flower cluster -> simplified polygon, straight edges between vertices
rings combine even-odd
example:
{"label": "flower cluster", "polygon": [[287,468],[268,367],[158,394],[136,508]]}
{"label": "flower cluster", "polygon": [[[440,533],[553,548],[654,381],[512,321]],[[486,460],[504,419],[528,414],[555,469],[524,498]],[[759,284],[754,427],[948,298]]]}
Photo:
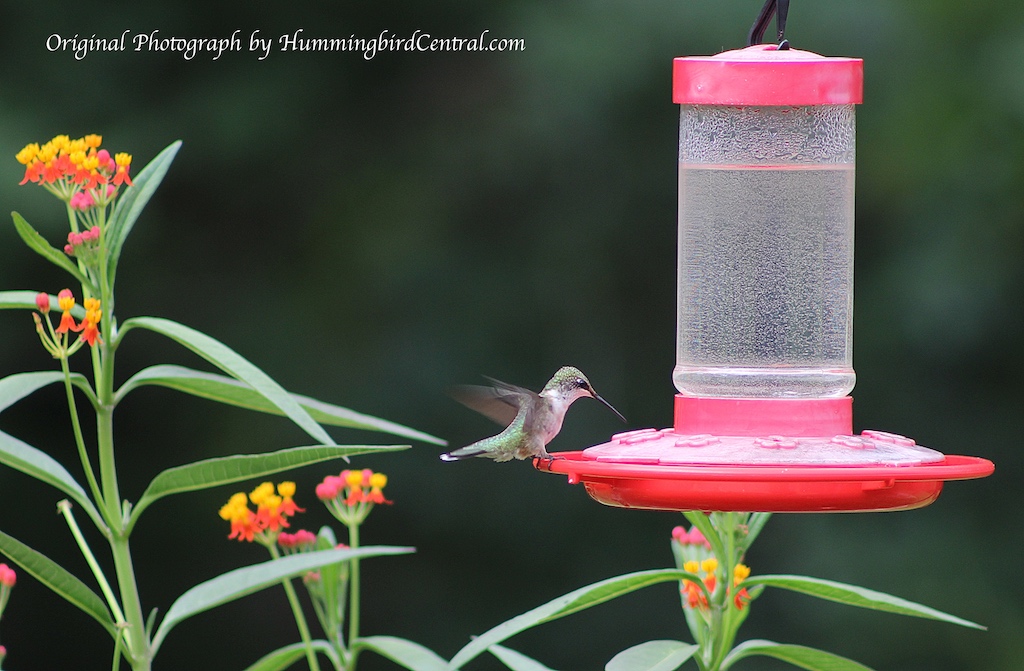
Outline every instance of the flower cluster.
{"label": "flower cluster", "polygon": [[108,185],[119,188],[122,184],[133,185],[130,177],[131,155],[123,152],[112,155],[105,149],[101,149],[102,136],[91,134],[75,140],[66,135],[59,135],[44,144],[30,143],[16,154],[16,159],[26,167],[24,177],[20,184],[33,183],[40,184],[70,204],[75,195],[81,192],[90,192],[95,204],[106,204],[112,196],[109,190],[99,188]]}
{"label": "flower cluster", "polygon": [[[51,300],[49,294],[42,292],[36,295],[35,303],[39,311],[45,318],[46,328],[43,327],[43,320],[40,314],[33,313],[37,332],[46,350],[55,358],[62,358],[74,353],[84,344],[94,346],[101,341],[99,327],[102,318],[101,301],[95,298],[86,298],[84,302],[85,314],[81,323],[77,323],[71,313],[77,302],[71,289],[64,289],[57,294],[57,304],[62,313],[59,325],[55,329],[49,319]],[[69,333],[79,333],[79,338],[72,344],[68,344]]]}
{"label": "flower cluster", "polygon": [[100,230],[99,226],[94,226],[80,233],[73,231],[69,233],[67,238],[68,242],[64,247],[64,251],[67,255],[75,257],[83,257],[88,253],[94,253],[100,237]]}
{"label": "flower cluster", "polygon": [[306,551],[314,548],[317,541],[316,535],[309,531],[304,529],[299,529],[293,534],[286,532],[279,533],[277,539],[278,546],[287,554]]}
{"label": "flower cluster", "polygon": [[[295,483],[286,481],[278,484],[276,488],[269,482],[262,483],[247,495],[243,492],[239,492],[230,497],[228,503],[221,507],[219,514],[221,518],[231,523],[231,532],[228,538],[251,542],[256,541],[266,545],[276,542],[280,530],[289,527],[287,519],[297,512],[305,512],[294,503]],[[257,507],[255,512],[249,506],[250,502]]]}
{"label": "flower cluster", "polygon": [[[30,143],[17,153],[16,159],[25,166],[25,175],[20,184],[33,183],[39,184],[66,203],[70,229],[63,251],[78,260],[78,268],[86,277],[82,287],[91,286],[94,293],[99,291],[103,260],[109,251],[104,240],[110,209],[115,201],[122,185],[133,185],[130,175],[131,155],[124,153],[111,154],[100,146],[102,139],[99,135],[90,135],[74,140],[65,135],[59,135],[44,144]],[[21,223],[29,232],[34,233],[26,222]],[[23,236],[29,233],[21,231]]]}
{"label": "flower cluster", "polygon": [[[680,561],[682,569],[699,577],[700,583],[690,580],[683,580],[680,587],[684,605],[692,609],[708,610],[709,605],[708,597],[714,595],[718,585],[720,569],[718,560],[711,554],[711,545],[696,526],[688,531],[683,526],[676,526],[672,532],[676,553]],[[734,565],[731,586],[726,588],[726,594],[730,594],[734,588],[739,587],[750,575],[750,568],[741,562]],[[751,599],[747,588],[742,588],[733,595],[733,603],[738,610],[742,610]]]}
{"label": "flower cluster", "polygon": [[392,504],[383,496],[383,489],[387,483],[387,476],[382,473],[376,473],[369,469],[362,470],[344,470],[337,476],[327,476],[316,488],[316,495],[336,518],[347,524],[360,524],[376,504]]}
{"label": "flower cluster", "polygon": [[[741,563],[734,566],[733,587],[740,587],[743,582],[750,576],[750,568]],[[735,607],[741,611],[745,605],[751,601],[751,596],[745,587],[741,587],[736,593],[733,598]]]}
{"label": "flower cluster", "polygon": [[695,548],[703,547],[710,552],[711,547],[710,543],[699,529],[694,526],[689,532],[682,526],[676,526],[672,531],[672,537],[678,544],[684,548],[691,546]]}
{"label": "flower cluster", "polygon": [[714,593],[717,582],[716,572],[719,564],[716,559],[712,557],[700,562],[693,560],[687,561],[683,566],[683,570],[697,575],[702,578],[703,587],[693,580],[682,580],[681,590],[685,605],[691,608],[708,609],[708,595]]}

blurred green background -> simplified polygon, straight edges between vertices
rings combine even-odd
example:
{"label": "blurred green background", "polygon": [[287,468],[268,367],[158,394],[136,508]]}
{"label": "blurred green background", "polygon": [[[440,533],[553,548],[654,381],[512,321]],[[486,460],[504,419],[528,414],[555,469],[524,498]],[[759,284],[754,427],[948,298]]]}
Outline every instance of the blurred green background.
{"label": "blurred green background", "polygon": [[[22,187],[14,155],[26,142],[97,132],[109,149],[134,153],[136,170],[176,138],[185,145],[127,245],[119,276],[119,317],[148,314],[176,319],[225,341],[291,389],[422,429],[462,446],[489,433],[494,425],[445,397],[444,387],[490,376],[538,389],[560,364],[578,365],[635,428],[670,424],[673,390],[677,108],[671,102],[671,59],[740,47],[762,0],[548,0],[331,2],[21,3],[5,6],[0,47],[0,203],[20,212],[55,244],[65,235],[61,206],[38,187]],[[768,592],[740,634],[825,648],[888,671],[1012,670],[1024,659],[1024,588],[1020,574],[1021,410],[1024,213],[1024,4],[1011,0],[823,0],[793,3],[787,35],[796,48],[865,59],[865,102],[858,110],[855,427],[898,431],[946,453],[987,456],[998,464],[993,478],[949,485],[936,504],[919,511],[885,514],[776,516],[748,558],[755,571],[804,573],[885,590],[989,625],[987,633],[830,605],[797,595]],[[475,634],[571,589],[623,572],[670,566],[669,533],[681,515],[604,508],[559,477],[537,473],[527,464],[441,463],[435,446],[420,444],[405,452],[355,462],[389,474],[392,505],[372,513],[363,542],[416,546],[415,556],[366,561],[364,632],[406,636],[449,657]],[[148,388],[132,396],[118,411],[119,458],[129,499],[159,470],[199,458],[307,444],[289,423]],[[183,37],[278,36],[302,28],[307,36],[429,33],[524,38],[524,53],[383,53],[368,61],[353,53],[226,53],[218,60],[167,53],[95,53],[82,60],[44,48],[48,35],[117,37],[125,30]],[[165,609],[181,591],[224,570],[265,559],[262,548],[231,542],[216,512],[235,487],[161,500],[142,518],[134,545],[145,607]],[[688,638],[675,589],[662,585],[519,636],[508,643],[559,670],[597,669],[624,647],[655,638]],[[298,640],[281,590],[271,590],[187,621],[168,637],[155,668],[241,669],[273,647]],[[0,629],[10,668],[107,668],[110,642],[95,623],[22,575]],[[56,491],[4,468],[0,527],[89,578],[55,508]],[[40,447],[79,473],[59,388],[26,400],[0,417],[0,427]],[[3,288],[57,291],[68,281],[25,248],[9,226],[0,228],[0,278]],[[50,367],[24,312],[0,314],[0,374]],[[595,402],[574,405],[554,451],[603,443],[621,424]],[[203,365],[155,335],[138,333],[120,350],[121,379],[150,362]],[[311,490],[333,465],[295,472],[308,528],[330,522]],[[388,436],[334,430],[341,443],[390,442]],[[367,670],[396,667],[367,654]],[[495,659],[480,659],[469,668],[499,668]]]}

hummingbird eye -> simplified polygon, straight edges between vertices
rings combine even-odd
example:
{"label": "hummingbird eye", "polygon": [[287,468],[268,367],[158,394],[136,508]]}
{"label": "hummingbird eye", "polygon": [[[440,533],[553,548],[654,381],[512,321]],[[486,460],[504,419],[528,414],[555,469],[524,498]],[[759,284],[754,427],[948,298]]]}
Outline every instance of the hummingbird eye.
{"label": "hummingbird eye", "polygon": [[577,377],[576,382],[577,387],[587,390],[589,389],[589,383],[585,380]]}

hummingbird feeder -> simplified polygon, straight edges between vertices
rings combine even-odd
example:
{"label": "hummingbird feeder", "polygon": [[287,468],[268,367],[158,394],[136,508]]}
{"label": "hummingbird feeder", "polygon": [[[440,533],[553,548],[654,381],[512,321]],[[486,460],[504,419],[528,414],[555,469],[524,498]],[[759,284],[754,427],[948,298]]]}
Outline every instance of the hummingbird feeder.
{"label": "hummingbird feeder", "polygon": [[871,430],[853,434],[851,391],[856,380],[852,364],[855,106],[863,101],[862,59],[829,57],[790,48],[782,36],[786,16],[779,12],[779,44],[758,44],[770,14],[763,13],[751,31],[750,47],[708,56],[674,59],[674,102],[680,104],[677,331],[674,420],[672,428],[635,430],[615,435],[607,443],[534,461],[538,469],[567,475],[570,483],[583,483],[590,497],[609,505],[642,509],[770,512],[899,510],[927,506],[939,496],[944,481],[985,477],[995,470],[991,461],[974,457],[948,456],[895,433]]}

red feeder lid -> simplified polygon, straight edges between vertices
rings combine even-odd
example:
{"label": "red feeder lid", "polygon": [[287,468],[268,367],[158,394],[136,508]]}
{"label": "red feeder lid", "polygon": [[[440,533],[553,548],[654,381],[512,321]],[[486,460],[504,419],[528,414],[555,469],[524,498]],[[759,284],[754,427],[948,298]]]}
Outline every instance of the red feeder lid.
{"label": "red feeder lid", "polygon": [[863,60],[855,58],[825,57],[812,52],[792,49],[779,50],[777,45],[762,44],[709,56],[683,57],[674,60],[673,102],[680,104],[744,106],[805,106],[861,103],[863,98]]}

